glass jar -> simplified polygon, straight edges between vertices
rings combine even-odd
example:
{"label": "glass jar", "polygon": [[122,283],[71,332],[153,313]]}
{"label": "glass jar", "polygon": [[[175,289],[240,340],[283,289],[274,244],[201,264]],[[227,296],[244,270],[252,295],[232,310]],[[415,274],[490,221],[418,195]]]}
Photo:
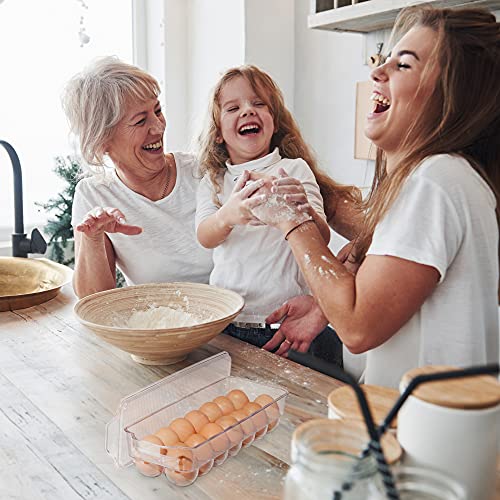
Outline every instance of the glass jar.
{"label": "glass jar", "polygon": [[[384,500],[388,497],[374,458],[370,455],[364,458],[359,457],[368,442],[368,434],[364,425],[358,421],[317,419],[301,424],[293,434],[291,450],[292,465],[286,477],[284,487],[284,500]],[[401,457],[401,448],[392,434],[385,434],[382,440],[386,461],[390,465],[396,488],[399,494],[400,500],[467,500],[465,488],[455,480],[441,472],[424,468],[395,465]]]}
{"label": "glass jar", "polygon": [[346,500],[379,498],[383,487],[374,458],[370,456],[360,459],[359,454],[369,441],[366,430],[356,422],[322,419],[315,419],[300,425],[293,434],[291,455],[292,465],[285,480],[284,493],[284,500],[327,500],[338,499]]}
{"label": "glass jar", "polygon": [[[455,480],[441,472],[419,467],[398,466],[392,470],[394,480],[401,500],[466,500],[467,497],[465,488]],[[384,498],[382,489],[380,498]]]}

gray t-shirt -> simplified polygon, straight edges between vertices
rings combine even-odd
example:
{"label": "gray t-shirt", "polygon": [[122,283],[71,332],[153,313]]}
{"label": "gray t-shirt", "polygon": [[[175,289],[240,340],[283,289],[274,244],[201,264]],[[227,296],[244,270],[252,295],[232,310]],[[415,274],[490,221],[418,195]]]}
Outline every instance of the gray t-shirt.
{"label": "gray t-shirt", "polygon": [[112,207],[120,209],[124,214],[128,224],[141,226],[144,230],[140,235],[130,236],[116,233],[108,234],[116,255],[116,263],[129,285],[156,282],[188,281],[207,284],[213,265],[211,251],[203,248],[197,241],[194,226],[196,206],[196,194],[199,182],[196,157],[187,153],[174,153],[177,169],[176,185],[170,194],[162,200],[152,201],[128,188],[118,177],[114,171],[103,176],[94,176],[82,179],[77,185],[73,204],[72,225],[75,226],[82,221],[87,212],[96,207]]}

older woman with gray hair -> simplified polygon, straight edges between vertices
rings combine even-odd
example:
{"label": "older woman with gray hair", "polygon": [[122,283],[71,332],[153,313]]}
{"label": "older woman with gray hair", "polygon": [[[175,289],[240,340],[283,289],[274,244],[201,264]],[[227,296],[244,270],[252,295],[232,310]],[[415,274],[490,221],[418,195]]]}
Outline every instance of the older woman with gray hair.
{"label": "older woman with gray hair", "polygon": [[[166,123],[158,98],[160,91],[158,83],[152,76],[135,66],[127,64],[114,57],[105,57],[93,63],[68,83],[63,98],[63,105],[72,130],[78,137],[83,158],[95,170],[94,175],[82,179],[77,185],[73,205],[72,223],[75,230],[75,270],[73,283],[76,294],[80,297],[116,287],[116,266],[121,270],[128,284],[137,284],[149,282],[188,281],[207,283],[212,266],[211,253],[197,244],[194,226],[198,182],[196,156],[186,153],[165,153],[163,139]],[[104,168],[105,158],[109,158],[114,166],[112,170]]]}

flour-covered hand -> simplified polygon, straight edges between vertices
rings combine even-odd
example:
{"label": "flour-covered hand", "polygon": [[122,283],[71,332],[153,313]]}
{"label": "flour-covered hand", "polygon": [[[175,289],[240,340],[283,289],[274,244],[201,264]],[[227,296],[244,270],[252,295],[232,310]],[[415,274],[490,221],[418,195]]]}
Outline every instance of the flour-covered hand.
{"label": "flour-covered hand", "polygon": [[253,180],[250,179],[250,173],[245,170],[236,183],[231,194],[227,200],[217,213],[218,219],[225,225],[229,227],[259,222],[252,212],[252,209],[263,201],[259,196],[251,196],[263,186],[265,182],[263,179]]}
{"label": "flour-covered hand", "polygon": [[[301,208],[305,203],[298,203],[288,196],[293,196],[297,195],[300,188],[294,183],[294,189],[295,193],[286,193],[282,194],[275,191],[276,183],[279,179],[273,179],[272,182],[265,185],[256,193],[261,199],[261,203],[252,209],[253,214],[260,220],[268,225],[277,227],[285,232],[290,228],[300,223],[310,219],[310,215]],[[280,175],[286,176],[286,172],[280,168]]]}
{"label": "flour-covered hand", "polygon": [[304,186],[300,180],[289,176],[283,168],[279,168],[279,177],[273,181],[271,192],[278,195],[282,196],[286,202],[296,204],[298,210],[305,213],[312,215],[312,208],[309,202]]}

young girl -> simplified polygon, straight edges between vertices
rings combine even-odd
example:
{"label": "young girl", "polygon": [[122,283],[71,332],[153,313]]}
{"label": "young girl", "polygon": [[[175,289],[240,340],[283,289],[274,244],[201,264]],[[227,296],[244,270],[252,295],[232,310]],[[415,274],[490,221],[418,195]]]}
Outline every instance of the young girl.
{"label": "young girl", "polygon": [[[365,382],[397,387],[402,375],[413,367],[431,364],[463,366],[498,361],[499,351],[498,316],[498,195],[500,184],[500,25],[492,14],[482,9],[438,9],[416,7],[403,10],[396,25],[397,42],[386,62],[372,72],[374,108],[367,118],[366,134],[379,149],[372,193],[366,203],[367,213],[365,228],[355,245],[363,260],[355,276],[347,272],[341,262],[333,256],[319,236],[318,226],[310,221],[297,223],[260,214],[261,219],[278,227],[284,233],[320,307],[346,346],[354,353],[367,352]],[[287,181],[279,178],[276,184]]]}
{"label": "young girl", "polygon": [[[284,104],[282,93],[270,77],[255,66],[244,66],[226,71],[215,88],[209,112],[209,123],[202,136],[200,164],[205,175],[198,190],[196,222],[198,240],[205,248],[214,248],[214,268],[210,278],[211,284],[234,290],[245,298],[245,308],[235,323],[228,328],[227,333],[261,347],[274,335],[273,330],[265,324],[265,318],[286,300],[307,291],[307,287],[285,239],[274,228],[260,224],[252,211],[262,200],[251,195],[266,184],[262,177],[278,176],[281,168],[302,183],[286,195],[299,209],[290,212],[294,221],[314,220],[326,245],[329,241],[330,231],[324,213],[321,194],[337,193],[347,199],[355,201],[357,193],[354,188],[342,187],[318,171],[311,153],[305,143],[294,120]],[[311,348],[312,352],[340,364],[335,333],[326,329],[317,338]],[[305,201],[304,193],[309,204],[299,203]]]}

